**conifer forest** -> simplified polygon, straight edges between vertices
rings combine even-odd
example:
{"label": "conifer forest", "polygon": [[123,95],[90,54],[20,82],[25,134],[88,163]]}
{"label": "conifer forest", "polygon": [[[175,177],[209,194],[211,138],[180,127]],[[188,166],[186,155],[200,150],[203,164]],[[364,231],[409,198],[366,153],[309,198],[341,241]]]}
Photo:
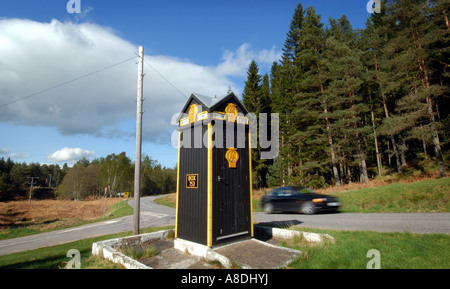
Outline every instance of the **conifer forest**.
{"label": "conifer forest", "polygon": [[449,108],[450,53],[449,46],[450,26],[449,22],[450,0],[389,0],[381,2],[381,13],[372,13],[364,29],[355,30],[345,15],[338,19],[321,19],[313,7],[304,7],[300,4],[296,7],[284,43],[282,59],[272,65],[270,74],[260,75],[258,65],[254,60],[249,66],[243,94],[243,101],[248,110],[257,113],[279,113],[279,156],[272,160],[263,160],[258,157],[262,149],[253,149],[253,184],[257,187],[275,186],[295,184],[314,187],[339,186],[353,182],[367,183],[369,179],[404,173],[411,169],[422,171],[428,166],[441,177],[446,176],[450,131]]}

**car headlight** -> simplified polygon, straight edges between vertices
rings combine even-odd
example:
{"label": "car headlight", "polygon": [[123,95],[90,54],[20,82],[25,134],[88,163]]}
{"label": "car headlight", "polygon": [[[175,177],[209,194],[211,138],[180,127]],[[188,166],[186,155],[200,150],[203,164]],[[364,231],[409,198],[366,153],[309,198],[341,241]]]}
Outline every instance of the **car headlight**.
{"label": "car headlight", "polygon": [[319,203],[326,201],[326,198],[316,198],[312,200],[312,202]]}

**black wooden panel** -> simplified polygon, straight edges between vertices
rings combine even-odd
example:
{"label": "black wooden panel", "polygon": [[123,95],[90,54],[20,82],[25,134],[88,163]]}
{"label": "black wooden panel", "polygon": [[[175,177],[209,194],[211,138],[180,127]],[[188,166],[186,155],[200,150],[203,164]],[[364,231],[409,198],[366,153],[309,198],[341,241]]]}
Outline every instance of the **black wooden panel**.
{"label": "black wooden panel", "polygon": [[[178,214],[177,237],[206,245],[207,237],[207,148],[203,146],[200,148],[195,148],[194,145],[197,141],[188,134],[194,135],[194,129],[199,129],[204,132],[207,130],[207,126],[204,127],[200,126],[193,126],[182,130],[182,141],[190,138],[190,147],[180,147],[180,174]],[[186,174],[198,174],[197,184],[198,182],[198,188],[186,188]]]}

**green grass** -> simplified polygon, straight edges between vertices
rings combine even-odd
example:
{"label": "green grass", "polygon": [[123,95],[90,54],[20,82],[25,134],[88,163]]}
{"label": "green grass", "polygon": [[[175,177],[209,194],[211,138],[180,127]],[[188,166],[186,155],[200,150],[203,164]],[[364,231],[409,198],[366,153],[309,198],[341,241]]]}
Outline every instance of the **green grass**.
{"label": "green grass", "polygon": [[332,195],[338,196],[342,204],[341,212],[369,213],[380,212],[450,212],[450,178],[444,178],[442,179],[435,179],[407,184],[401,183],[395,183],[384,186],[335,193]]}
{"label": "green grass", "polygon": [[261,207],[261,200],[259,199],[254,199],[253,198],[252,203],[253,212],[263,212],[263,209]]}
{"label": "green grass", "polygon": [[368,250],[375,249],[380,252],[380,269],[450,269],[450,236],[443,234],[426,234],[422,235],[407,233],[385,233],[362,231],[328,231],[322,231],[334,237],[336,241],[335,243],[327,242],[320,246],[307,244],[303,242],[295,241],[288,246],[308,253],[306,257],[302,257],[290,264],[289,268],[302,269],[365,269],[367,264],[374,256],[367,257]]}
{"label": "green grass", "polygon": [[[72,258],[66,256],[68,251],[72,249],[75,249],[79,251],[81,256],[80,264],[82,269],[97,268],[110,268],[108,269],[122,268],[118,265],[91,255],[92,243],[110,239],[123,237],[132,235],[132,231],[108,235],[99,237],[86,239],[61,245],[48,247],[39,249],[16,253],[8,255],[0,256],[0,269],[55,269],[64,268]],[[147,233],[174,228],[172,226],[163,227],[147,228],[141,230],[141,233]]]}
{"label": "green grass", "polygon": [[119,249],[121,253],[134,259],[137,260],[154,256],[160,253],[158,249],[156,247],[149,245],[151,246],[146,246],[140,245],[142,246],[129,246]]}
{"label": "green grass", "polygon": [[166,206],[173,208],[176,208],[176,194],[169,194],[168,196],[156,198],[154,201],[155,203]]}
{"label": "green grass", "polygon": [[133,209],[128,203],[128,201],[122,201],[118,203],[113,205],[110,214],[109,212],[105,218],[110,219],[117,218],[125,216],[132,215],[133,213]]}

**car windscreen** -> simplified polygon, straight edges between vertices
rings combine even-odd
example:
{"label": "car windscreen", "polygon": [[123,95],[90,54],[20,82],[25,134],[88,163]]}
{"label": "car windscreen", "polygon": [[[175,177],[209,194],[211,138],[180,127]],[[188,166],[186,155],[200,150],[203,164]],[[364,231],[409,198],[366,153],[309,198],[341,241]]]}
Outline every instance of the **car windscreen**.
{"label": "car windscreen", "polygon": [[294,190],[300,193],[304,193],[302,194],[309,193],[313,193],[315,192],[311,189],[306,187],[296,186],[297,187],[292,187]]}

